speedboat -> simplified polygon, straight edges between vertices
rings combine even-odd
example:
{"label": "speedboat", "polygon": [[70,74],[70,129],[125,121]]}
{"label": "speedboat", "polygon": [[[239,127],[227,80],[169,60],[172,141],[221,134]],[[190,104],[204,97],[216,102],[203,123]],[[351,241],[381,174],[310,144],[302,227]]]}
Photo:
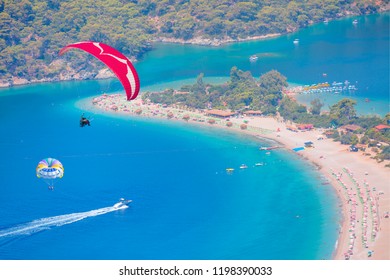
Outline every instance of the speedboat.
{"label": "speedboat", "polygon": [[132,200],[127,200],[123,198],[120,198],[119,202],[116,203],[116,205],[115,203],[113,207],[116,208],[120,208],[124,206],[126,206],[132,202]]}
{"label": "speedboat", "polygon": [[243,164],[241,164],[240,169],[246,169],[249,167],[247,165]]}

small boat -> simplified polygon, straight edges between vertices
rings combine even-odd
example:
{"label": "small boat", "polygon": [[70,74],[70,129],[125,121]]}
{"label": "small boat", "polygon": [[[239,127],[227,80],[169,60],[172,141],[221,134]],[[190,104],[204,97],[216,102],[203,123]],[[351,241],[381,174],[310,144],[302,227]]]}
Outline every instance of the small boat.
{"label": "small boat", "polygon": [[241,164],[240,169],[246,169],[249,167],[247,165],[243,164]]}
{"label": "small boat", "polygon": [[329,23],[328,19],[326,19],[322,22],[324,22],[324,24],[328,24]]}
{"label": "small boat", "polygon": [[234,168],[226,168],[226,170],[229,174],[230,173],[234,171]]}
{"label": "small boat", "polygon": [[251,62],[254,62],[258,60],[258,56],[256,55],[251,55],[249,59]]}
{"label": "small boat", "polygon": [[299,44],[299,39],[296,39],[292,42],[295,44]]}
{"label": "small boat", "polygon": [[255,163],[255,166],[263,166],[265,164],[261,163]]}
{"label": "small boat", "polygon": [[120,198],[119,202],[117,202],[117,203],[113,205],[113,207],[118,209],[119,208],[124,207],[122,206],[126,206],[132,202],[132,200],[127,200],[123,198]]}
{"label": "small boat", "polygon": [[358,20],[355,19],[353,22],[354,25],[357,25],[358,24]]}
{"label": "small boat", "polygon": [[261,147],[258,149],[263,150],[271,150],[281,148],[278,146],[271,146],[269,147]]}

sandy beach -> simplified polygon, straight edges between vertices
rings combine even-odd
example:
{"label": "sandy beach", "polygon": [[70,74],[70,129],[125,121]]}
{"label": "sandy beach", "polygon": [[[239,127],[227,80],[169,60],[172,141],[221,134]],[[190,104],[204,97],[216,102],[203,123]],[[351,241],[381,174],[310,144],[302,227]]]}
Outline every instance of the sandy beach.
{"label": "sandy beach", "polygon": [[[297,158],[310,161],[315,167],[327,180],[323,183],[323,187],[329,187],[333,186],[338,195],[343,215],[342,223],[340,224],[339,237],[333,258],[337,260],[349,259],[354,260],[390,260],[390,220],[388,216],[390,209],[390,169],[385,167],[386,162],[379,163],[362,152],[350,152],[347,146],[326,138],[323,134],[324,130],[318,129],[302,132],[295,132],[287,129],[288,124],[276,118],[257,116],[232,117],[228,120],[207,116],[201,111],[189,111],[184,109],[153,104],[144,104],[141,99],[127,102],[123,94],[115,94],[111,95],[103,94],[103,95],[82,101],[82,108],[97,110],[103,113],[133,115],[148,118],[170,119],[170,120],[217,127],[251,135],[271,139],[280,143],[280,147],[296,154]],[[304,143],[309,141],[313,142],[313,147],[296,152],[291,149],[297,147],[303,147]]]}

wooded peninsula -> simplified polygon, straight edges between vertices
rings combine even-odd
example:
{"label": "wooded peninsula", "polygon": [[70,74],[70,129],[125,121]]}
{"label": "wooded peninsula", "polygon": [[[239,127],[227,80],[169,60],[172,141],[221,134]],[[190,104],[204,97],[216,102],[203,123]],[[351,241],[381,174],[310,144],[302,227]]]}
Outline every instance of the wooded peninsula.
{"label": "wooded peninsula", "polygon": [[377,152],[375,159],[379,161],[390,160],[390,117],[390,113],[386,114],[384,118],[374,115],[368,115],[358,116],[355,106],[357,102],[346,97],[330,107],[328,111],[322,109],[324,105],[319,98],[313,100],[310,107],[300,104],[293,98],[282,92],[288,86],[286,78],[275,69],[263,74],[256,80],[249,71],[243,71],[233,67],[230,72],[230,78],[228,82],[218,85],[207,84],[203,80],[203,74],[199,75],[195,84],[182,86],[179,90],[168,89],[163,92],[146,92],[141,96],[145,104],[152,103],[167,106],[174,106],[188,110],[204,110],[208,109],[227,110],[243,115],[245,111],[252,110],[260,115],[281,117],[287,122],[302,124],[309,124],[314,127],[327,129],[327,137],[353,147],[358,144],[364,147],[375,147],[373,151]]}

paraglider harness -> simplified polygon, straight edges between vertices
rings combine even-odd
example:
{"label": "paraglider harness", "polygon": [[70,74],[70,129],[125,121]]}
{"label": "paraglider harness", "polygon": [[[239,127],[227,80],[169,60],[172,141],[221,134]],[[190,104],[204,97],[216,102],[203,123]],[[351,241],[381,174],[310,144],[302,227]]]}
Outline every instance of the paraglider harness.
{"label": "paraglider harness", "polygon": [[80,127],[84,127],[86,125],[90,126],[90,122],[86,117],[85,119],[84,115],[83,113],[80,119]]}

